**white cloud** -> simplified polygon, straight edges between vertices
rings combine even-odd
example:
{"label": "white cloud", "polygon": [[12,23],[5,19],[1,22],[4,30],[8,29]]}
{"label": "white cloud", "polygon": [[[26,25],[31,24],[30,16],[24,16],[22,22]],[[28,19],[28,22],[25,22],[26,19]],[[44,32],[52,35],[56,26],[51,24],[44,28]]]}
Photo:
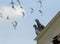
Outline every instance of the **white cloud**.
{"label": "white cloud", "polygon": [[13,9],[13,8],[6,6],[2,7],[0,7],[0,14],[1,12],[3,16],[2,20],[0,17],[0,21],[1,20],[5,22],[7,19],[6,18],[8,15],[11,20],[8,21],[16,20],[16,18],[19,19],[17,18],[23,17],[22,11],[23,12],[25,12],[24,9],[20,8],[19,6],[15,6],[16,10]]}
{"label": "white cloud", "polygon": [[10,17],[15,16],[23,16],[22,12],[24,12],[24,9],[23,9],[18,6],[14,7],[17,9],[15,11],[13,8],[6,6],[2,7],[0,7],[0,12],[2,12],[3,16],[12,16]]}

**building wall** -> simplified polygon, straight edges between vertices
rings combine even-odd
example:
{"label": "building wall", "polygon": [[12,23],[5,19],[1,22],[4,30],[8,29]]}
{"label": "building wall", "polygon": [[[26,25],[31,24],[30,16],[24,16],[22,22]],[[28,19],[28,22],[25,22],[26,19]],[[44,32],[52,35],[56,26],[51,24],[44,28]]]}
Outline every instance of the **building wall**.
{"label": "building wall", "polygon": [[[51,21],[44,30],[47,30],[45,32],[43,31],[43,32],[42,31],[40,37],[38,37],[39,35],[38,35],[36,39],[37,40],[37,44],[52,44],[52,40],[55,36],[60,33],[60,11],[57,16],[54,17],[53,20],[51,20]],[[43,33],[43,34],[42,34]],[[38,39],[37,39],[38,38]]]}

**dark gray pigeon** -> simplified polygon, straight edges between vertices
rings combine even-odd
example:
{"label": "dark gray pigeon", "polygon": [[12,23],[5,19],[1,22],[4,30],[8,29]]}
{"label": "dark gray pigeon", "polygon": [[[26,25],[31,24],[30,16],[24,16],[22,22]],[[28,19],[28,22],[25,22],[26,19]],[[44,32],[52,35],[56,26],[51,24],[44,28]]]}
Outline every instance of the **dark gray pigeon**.
{"label": "dark gray pigeon", "polygon": [[37,25],[41,32],[42,29],[43,31],[44,26],[40,23],[38,19],[35,19],[35,21]]}
{"label": "dark gray pigeon", "polygon": [[40,32],[39,27],[38,29],[37,25],[34,24],[33,27],[35,28],[35,32],[37,36]]}

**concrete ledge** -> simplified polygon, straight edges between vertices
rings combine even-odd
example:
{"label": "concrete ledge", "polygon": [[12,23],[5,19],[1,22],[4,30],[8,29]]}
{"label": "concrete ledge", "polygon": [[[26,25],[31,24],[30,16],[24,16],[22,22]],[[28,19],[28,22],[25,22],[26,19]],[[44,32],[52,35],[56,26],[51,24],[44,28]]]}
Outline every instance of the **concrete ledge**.
{"label": "concrete ledge", "polygon": [[41,33],[34,39],[38,41],[49,29],[54,22],[60,17],[60,10],[56,15],[48,24],[44,29],[42,32],[41,30]]}

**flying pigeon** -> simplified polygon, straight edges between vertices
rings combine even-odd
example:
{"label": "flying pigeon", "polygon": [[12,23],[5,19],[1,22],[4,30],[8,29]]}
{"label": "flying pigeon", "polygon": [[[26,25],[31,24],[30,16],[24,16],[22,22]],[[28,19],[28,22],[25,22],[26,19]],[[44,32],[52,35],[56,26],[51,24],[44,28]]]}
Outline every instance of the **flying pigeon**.
{"label": "flying pigeon", "polygon": [[9,20],[9,16],[8,15],[6,19]]}
{"label": "flying pigeon", "polygon": [[15,11],[16,10],[14,6],[14,4],[13,0],[11,0],[12,7]]}
{"label": "flying pigeon", "polygon": [[22,6],[20,1],[18,0],[16,0],[20,6],[20,8],[23,8],[23,6]]}
{"label": "flying pigeon", "polygon": [[21,4],[19,0],[15,0],[17,1],[20,6]]}
{"label": "flying pigeon", "polygon": [[18,24],[17,21],[13,21],[12,24],[15,30],[16,30],[17,24]]}
{"label": "flying pigeon", "polygon": [[23,8],[22,4],[21,6],[20,4],[20,8]]}
{"label": "flying pigeon", "polygon": [[15,11],[16,10],[13,4],[12,7]]}
{"label": "flying pigeon", "polygon": [[40,32],[39,27],[38,29],[37,25],[34,24],[33,27],[35,28],[35,32],[37,36]]}
{"label": "flying pigeon", "polygon": [[13,0],[11,0],[11,4],[14,5],[14,4]]}
{"label": "flying pigeon", "polygon": [[42,16],[43,14],[41,10],[37,10],[41,13]]}
{"label": "flying pigeon", "polygon": [[35,19],[35,21],[37,25],[41,32],[43,30],[44,26],[40,23],[38,19]]}
{"label": "flying pigeon", "polygon": [[25,15],[25,14],[26,13],[22,12],[24,18]]}
{"label": "flying pigeon", "polygon": [[40,3],[40,7],[42,7],[42,1],[40,0],[37,2]]}
{"label": "flying pigeon", "polygon": [[0,17],[3,18],[2,13],[0,13]]}
{"label": "flying pigeon", "polygon": [[31,15],[33,12],[33,8],[31,8]]}

